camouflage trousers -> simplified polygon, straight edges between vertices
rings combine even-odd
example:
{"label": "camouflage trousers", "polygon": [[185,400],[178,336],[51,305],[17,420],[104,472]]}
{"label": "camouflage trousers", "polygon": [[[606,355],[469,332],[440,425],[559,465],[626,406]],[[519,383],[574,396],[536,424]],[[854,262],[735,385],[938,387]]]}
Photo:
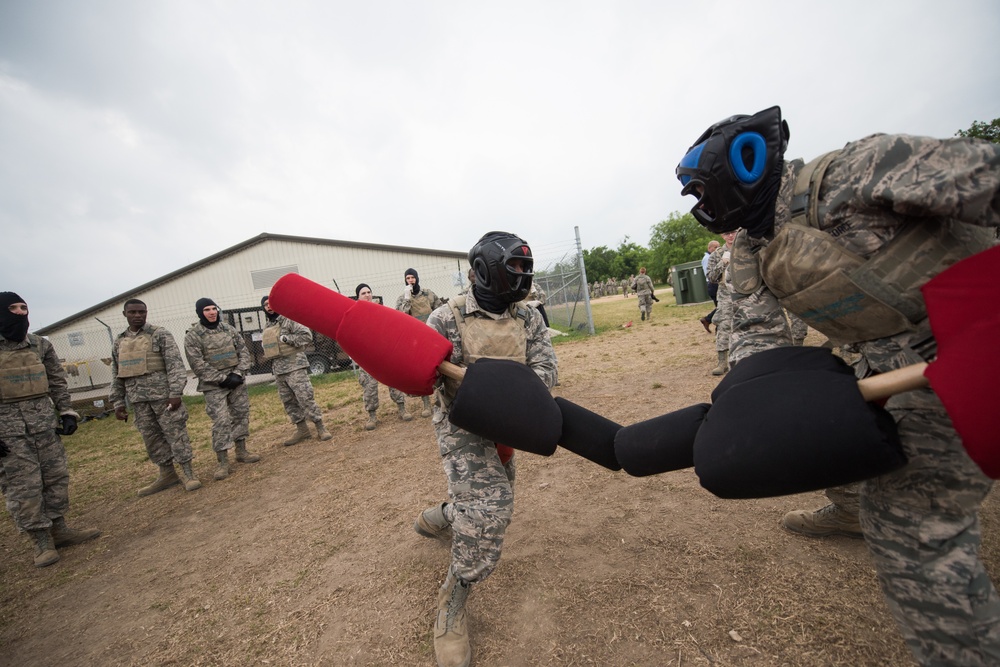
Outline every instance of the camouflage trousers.
{"label": "camouflage trousers", "polygon": [[501,462],[494,443],[453,426],[439,409],[434,416],[436,433],[448,482],[449,501],[444,508],[445,517],[451,525],[453,535],[450,570],[465,583],[477,583],[487,578],[499,562],[505,531],[512,518],[514,501],[513,484],[515,473],[514,458],[505,467]]}
{"label": "camouflage trousers", "polygon": [[1000,665],[1000,598],[979,556],[981,537],[978,510],[993,484],[966,454],[945,410],[929,389],[893,397],[886,406],[896,421],[909,463],[901,470],[864,482],[861,493],[861,525],[889,606],[905,641],[920,665],[952,665],[975,666]]}
{"label": "camouflage trousers", "polygon": [[652,293],[644,293],[638,295],[638,304],[640,312],[650,314],[653,302],[652,299]]}
{"label": "camouflage trousers", "polygon": [[730,290],[720,288],[718,294],[718,301],[716,310],[712,320],[716,327],[716,348],[717,352],[728,352],[730,349],[733,325],[734,310]]}
{"label": "camouflage trousers", "polygon": [[183,401],[177,410],[171,411],[167,409],[168,405],[167,400],[132,403],[136,428],[142,436],[150,461],[159,466],[167,465],[173,462],[181,464],[189,462],[194,457],[186,427],[188,420],[188,413]]}
{"label": "camouflage trousers", "polygon": [[793,340],[801,340],[806,338],[808,333],[808,325],[799,317],[790,311],[786,311],[790,326],[790,329]]}
{"label": "camouflage trousers", "polygon": [[314,423],[322,420],[322,413],[315,400],[314,391],[306,369],[298,369],[288,373],[275,376],[279,397],[289,418],[293,424],[297,424],[307,419]]}
{"label": "camouflage trousers", "polygon": [[206,411],[212,422],[212,443],[213,451],[218,452],[232,448],[234,441],[247,438],[249,431],[249,416],[250,408],[248,392],[245,383],[231,390],[210,390],[205,392]]}
{"label": "camouflage trousers", "polygon": [[[369,374],[363,369],[359,369],[359,382],[363,389],[363,399],[366,412],[372,412],[377,410],[379,406],[379,400],[378,393],[379,383]],[[394,388],[390,387],[389,392],[390,399],[397,404],[404,404],[406,397],[404,393]]]}
{"label": "camouflage trousers", "polygon": [[832,503],[844,511],[857,516],[860,512],[860,496],[861,482],[826,489],[825,494]]}
{"label": "camouflage trousers", "polygon": [[49,529],[52,524],[52,520],[64,516],[68,510],[69,504],[68,486],[69,482],[66,453],[58,434],[51,429],[36,433],[28,433],[18,436],[4,435],[3,440],[10,452],[0,459],[0,491],[5,497],[7,509],[20,531]]}

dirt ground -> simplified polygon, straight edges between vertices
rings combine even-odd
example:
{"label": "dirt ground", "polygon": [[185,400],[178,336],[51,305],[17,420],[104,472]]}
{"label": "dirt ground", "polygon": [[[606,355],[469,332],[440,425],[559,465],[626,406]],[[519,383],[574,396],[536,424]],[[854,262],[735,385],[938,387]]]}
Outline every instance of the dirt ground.
{"label": "dirt ground", "polygon": [[[7,524],[0,536],[1,602],[0,665],[434,665],[431,629],[436,593],[449,561],[447,546],[418,536],[411,527],[418,511],[444,498],[446,487],[429,419],[401,423],[393,417],[383,388],[382,423],[367,433],[358,404],[341,409],[327,421],[343,420],[331,442],[282,447],[287,425],[254,431],[248,444],[264,461],[238,467],[227,481],[211,480],[212,461],[195,460],[204,488],[191,494],[178,489],[71,511],[71,524],[102,528],[99,540],[63,550],[60,563],[39,571],[30,564],[30,546]],[[883,602],[864,542],[846,538],[818,540],[788,535],[777,524],[787,510],[825,505],[822,493],[752,501],[723,501],[702,490],[691,469],[643,479],[608,471],[561,449],[550,458],[519,454],[515,518],[507,533],[503,558],[494,575],[473,589],[468,606],[475,665],[651,665],[851,666],[912,664]],[[705,400],[717,380],[707,372],[715,365],[714,342],[697,321],[704,308],[693,308],[683,321],[644,322],[588,340],[559,345],[560,395],[626,425]],[[984,509],[985,557],[994,573],[999,566],[997,504],[992,496]]]}

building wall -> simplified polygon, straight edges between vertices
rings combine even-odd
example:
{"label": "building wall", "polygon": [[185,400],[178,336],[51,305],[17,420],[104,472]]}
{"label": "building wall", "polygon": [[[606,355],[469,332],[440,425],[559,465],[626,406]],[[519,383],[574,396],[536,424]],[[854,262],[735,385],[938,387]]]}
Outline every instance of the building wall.
{"label": "building wall", "polygon": [[[181,349],[185,331],[198,319],[193,305],[201,297],[211,297],[223,311],[257,307],[271,285],[284,273],[296,272],[322,285],[352,297],[357,283],[364,282],[392,308],[403,289],[406,268],[418,270],[421,285],[444,298],[456,295],[463,287],[457,281],[464,280],[468,265],[465,259],[449,253],[435,254],[401,252],[394,249],[364,248],[272,239],[265,240],[140,292],[130,293],[118,303],[87,314],[76,320],[44,332],[66,364],[72,389],[99,387],[111,382],[110,361],[112,340],[128,326],[121,311],[126,298],[138,298],[146,303],[149,311],[148,322],[169,328]],[[259,318],[253,313],[244,313],[243,330],[259,327]]]}

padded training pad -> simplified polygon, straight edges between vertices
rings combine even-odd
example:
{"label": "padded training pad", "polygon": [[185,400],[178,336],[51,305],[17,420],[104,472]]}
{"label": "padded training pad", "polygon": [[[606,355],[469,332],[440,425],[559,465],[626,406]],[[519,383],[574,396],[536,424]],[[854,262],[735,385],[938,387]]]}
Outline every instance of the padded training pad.
{"label": "padded training pad", "polygon": [[721,498],[759,498],[811,491],[863,480],[891,471],[905,464],[894,422],[887,412],[863,400],[853,376],[836,372],[812,370],[771,374],[737,384],[724,392],[712,406],[695,438],[694,451],[695,470],[703,487]]}
{"label": "padded training pad", "polygon": [[562,428],[562,415],[544,382],[526,365],[507,360],[481,359],[469,366],[450,409],[449,420],[456,426],[495,442],[528,452],[548,456],[555,452]]}
{"label": "padded training pad", "polygon": [[647,476],[692,467],[694,463],[693,452],[695,437],[710,406],[710,404],[698,404],[623,428],[616,434],[614,442],[616,458],[627,473],[633,476]]}
{"label": "padded training pad", "polygon": [[345,352],[377,381],[412,395],[431,395],[437,375],[437,366],[451,356],[452,343],[430,327],[416,319],[399,311],[372,302],[358,301],[343,317],[335,338]]}
{"label": "padded training pad", "polygon": [[299,275],[294,273],[284,275],[272,287],[269,294],[269,301],[271,309],[294,321],[302,324],[331,338],[336,339],[336,334],[345,313],[355,305],[355,301]]}
{"label": "padded training pad", "polygon": [[562,447],[578,455],[613,471],[621,470],[622,466],[617,461],[614,447],[616,434],[622,427],[618,424],[571,402],[558,396],[555,401],[562,415],[562,432],[558,442]]}
{"label": "padded training pad", "polygon": [[792,371],[824,370],[853,376],[853,370],[840,358],[833,354],[831,350],[818,347],[789,346],[764,350],[742,360],[733,367],[712,393],[713,403],[730,388],[748,380],[767,375]]}

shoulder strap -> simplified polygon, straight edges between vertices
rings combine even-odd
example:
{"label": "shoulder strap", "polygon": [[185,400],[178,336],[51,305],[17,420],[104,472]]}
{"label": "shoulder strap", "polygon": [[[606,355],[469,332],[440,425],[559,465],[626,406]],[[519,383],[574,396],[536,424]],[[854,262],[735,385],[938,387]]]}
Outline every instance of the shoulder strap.
{"label": "shoulder strap", "polygon": [[797,175],[790,206],[791,223],[819,229],[818,215],[818,195],[819,187],[827,169],[832,161],[842,152],[838,149],[827,153],[807,163]]}

